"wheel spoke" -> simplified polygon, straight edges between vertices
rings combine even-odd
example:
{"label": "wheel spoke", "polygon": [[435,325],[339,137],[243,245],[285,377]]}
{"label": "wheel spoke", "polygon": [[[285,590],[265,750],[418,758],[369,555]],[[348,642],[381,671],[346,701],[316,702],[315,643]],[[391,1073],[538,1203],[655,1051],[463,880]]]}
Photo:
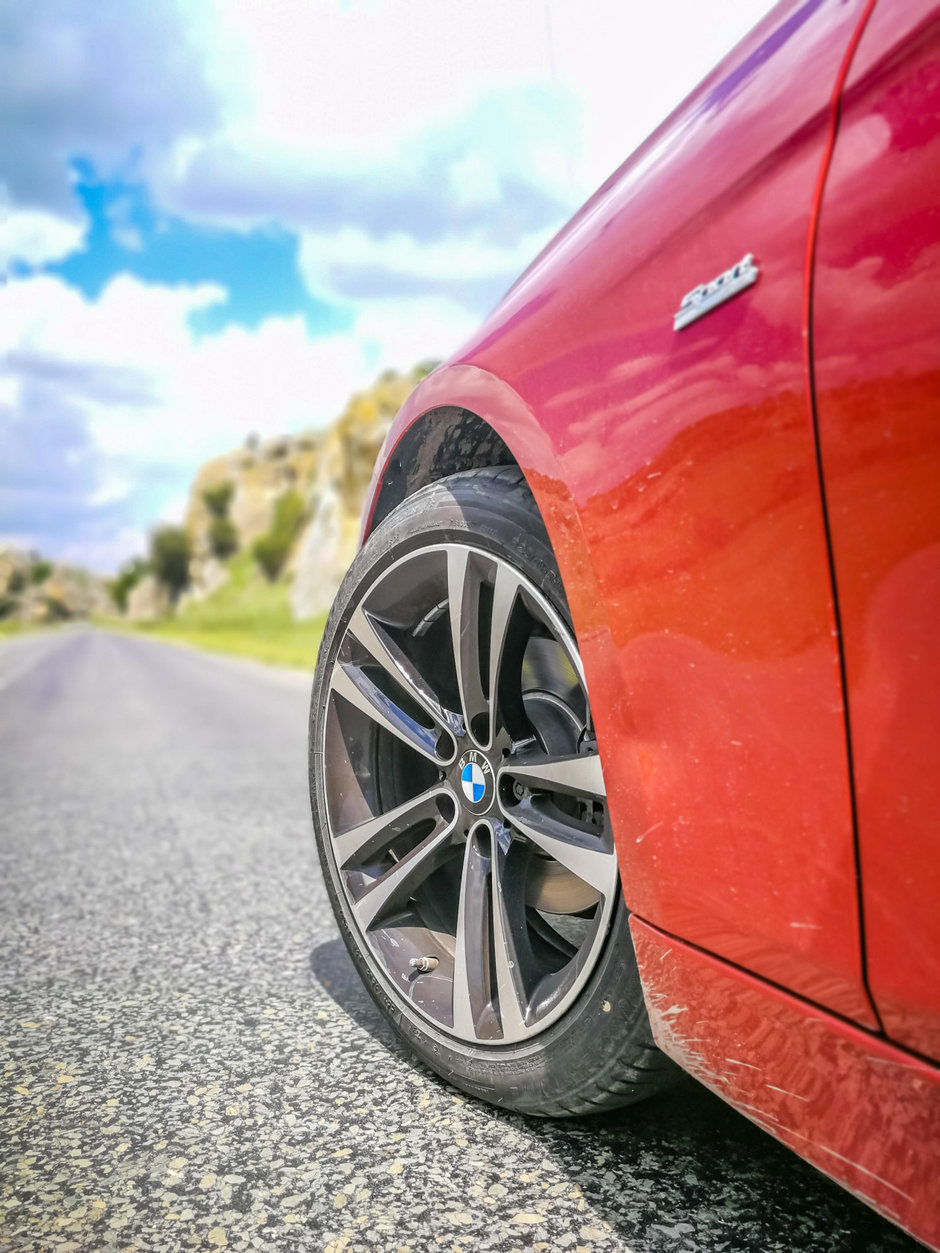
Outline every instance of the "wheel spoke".
{"label": "wheel spoke", "polygon": [[479,606],[480,580],[472,570],[467,549],[452,547],[447,551],[448,602],[457,684],[465,726],[473,738],[472,720],[487,713],[488,708],[481,682],[481,658],[479,628]]}
{"label": "wheel spoke", "polygon": [[[525,1016],[527,999],[522,983],[522,972],[514,936],[513,917],[511,903],[507,898],[505,868],[505,861],[511,837],[507,829],[500,823],[491,821],[489,825],[493,833],[492,860],[492,891],[493,963],[495,967],[500,1021],[503,1039],[507,1041],[517,1039],[526,1032]],[[524,923],[524,918],[517,917],[516,922]]]}
{"label": "wheel spoke", "polygon": [[500,781],[506,775],[534,790],[559,792],[575,796],[605,799],[606,793],[599,756],[595,753],[560,757],[545,757],[513,762],[499,772]]}
{"label": "wheel spoke", "polygon": [[435,730],[424,727],[391,700],[368,676],[362,668],[348,663],[338,662],[334,668],[332,679],[332,690],[340,695],[378,725],[397,737],[416,751],[437,764],[443,759],[435,752],[439,736]]}
{"label": "wheel spoke", "polygon": [[349,632],[370,655],[415,702],[421,705],[440,726],[452,735],[461,736],[464,729],[463,719],[458,713],[445,709],[423,676],[382,627],[360,606],[353,615],[349,627]]}
{"label": "wheel spoke", "polygon": [[497,568],[493,599],[490,633],[489,660],[489,690],[490,730],[488,743],[492,743],[497,731],[497,715],[500,675],[509,626],[519,587],[519,578],[507,565],[500,563]]}
{"label": "wheel spoke", "polygon": [[345,870],[354,865],[365,864],[387,849],[396,839],[421,822],[432,818],[437,823],[441,818],[439,802],[444,796],[451,801],[452,808],[456,809],[456,802],[450,789],[436,786],[389,811],[367,820],[335,836],[334,843],[338,865]]}
{"label": "wheel spoke", "polygon": [[453,985],[453,1028],[466,1038],[478,1038],[478,1023],[483,1009],[489,1000],[490,954],[491,934],[487,886],[492,860],[487,852],[483,826],[472,832],[466,843],[456,930]]}
{"label": "wheel spoke", "polygon": [[554,610],[543,601],[534,599],[529,592],[523,592],[523,599],[529,612],[544,625],[563,650],[582,689],[585,684],[583,666],[575,639],[564,622]]}
{"label": "wheel spoke", "polygon": [[564,820],[564,816],[551,813],[528,797],[511,809],[511,823],[538,847],[606,898],[610,896],[617,884],[617,864],[614,852],[604,847],[598,836],[582,830]]}
{"label": "wheel spoke", "polygon": [[382,916],[397,906],[403,905],[419,885],[442,864],[450,849],[455,820],[445,821],[442,817],[434,830],[412,850],[381,876],[355,901],[353,906],[357,919],[363,930],[367,930]]}

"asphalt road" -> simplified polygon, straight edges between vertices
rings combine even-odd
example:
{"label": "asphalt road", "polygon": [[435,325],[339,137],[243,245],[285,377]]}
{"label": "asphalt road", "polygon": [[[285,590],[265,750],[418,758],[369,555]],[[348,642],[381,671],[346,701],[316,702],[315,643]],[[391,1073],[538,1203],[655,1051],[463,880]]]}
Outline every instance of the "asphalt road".
{"label": "asphalt road", "polygon": [[333,923],[312,846],[305,777],[307,679],[143,640],[88,631],[20,639],[0,647],[0,1061],[3,1134],[0,1146],[0,1248],[7,1250],[445,1250],[722,1250],[897,1253],[919,1247],[691,1081],[659,1100],[603,1120],[548,1123],[499,1112],[462,1097],[405,1055],[360,986]]}

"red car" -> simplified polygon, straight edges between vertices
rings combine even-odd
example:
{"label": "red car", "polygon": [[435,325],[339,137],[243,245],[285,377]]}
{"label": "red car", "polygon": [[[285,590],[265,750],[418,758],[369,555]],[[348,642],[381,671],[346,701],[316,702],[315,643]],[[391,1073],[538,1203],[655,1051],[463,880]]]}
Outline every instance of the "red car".
{"label": "red car", "polygon": [[375,471],[360,551],[336,600],[321,648],[311,713],[311,794],[323,867],[344,937],[375,1000],[408,1046],[456,1087],[509,1108],[540,1115],[581,1114],[633,1101],[670,1083],[679,1066],[922,1241],[940,1246],[940,18],[929,0],[784,0],[595,195],[526,271],[467,346],[421,384],[397,418]]}

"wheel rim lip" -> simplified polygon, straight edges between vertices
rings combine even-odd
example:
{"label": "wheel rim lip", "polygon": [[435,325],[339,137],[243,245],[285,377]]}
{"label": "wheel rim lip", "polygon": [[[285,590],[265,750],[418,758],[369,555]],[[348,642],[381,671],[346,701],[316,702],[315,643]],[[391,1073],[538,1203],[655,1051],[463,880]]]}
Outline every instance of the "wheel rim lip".
{"label": "wheel rim lip", "polygon": [[[543,620],[573,666],[588,709],[589,703],[583,665],[572,631],[530,577],[499,554],[476,543],[447,540],[415,547],[375,571],[364,591],[357,589],[355,600],[351,603],[335,636],[316,759],[320,762],[322,810],[327,839],[323,841],[327,862],[348,924],[367,960],[371,974],[377,977],[398,1004],[452,1044],[491,1049],[507,1048],[527,1043],[558,1021],[571,1008],[598,965],[608,937],[619,892],[615,850],[610,849],[614,886],[600,896],[585,954],[580,945],[570,961],[581,965],[556,1005],[518,1032],[491,1040],[463,1033],[431,1014],[398,987],[369,929],[362,927],[354,906],[359,899],[350,892],[345,871],[336,854],[337,835],[326,799],[325,776],[328,761],[327,738],[330,708],[337,695],[333,682],[339,654],[357,612],[367,605],[373,593],[402,567],[433,554],[459,550],[509,570],[527,596],[535,602]],[[495,825],[509,824],[498,799],[501,774],[513,773],[492,763],[492,799],[486,811],[462,810],[460,794],[449,777],[456,764],[469,752],[488,758],[495,744],[493,718],[485,744],[474,734],[468,720],[462,737],[452,731],[455,752],[438,759],[444,778],[434,795],[450,796],[456,808],[449,830],[458,825],[464,812],[469,824],[467,839],[483,827],[497,840]]]}

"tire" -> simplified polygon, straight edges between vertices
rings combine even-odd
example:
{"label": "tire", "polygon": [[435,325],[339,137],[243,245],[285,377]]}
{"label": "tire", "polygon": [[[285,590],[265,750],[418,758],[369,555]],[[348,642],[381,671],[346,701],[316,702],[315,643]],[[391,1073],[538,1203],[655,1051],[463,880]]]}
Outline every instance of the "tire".
{"label": "tire", "polygon": [[315,831],[325,880],[345,943],[371,995],[404,1043],[439,1075],[464,1092],[524,1113],[551,1116],[586,1114],[630,1103],[667,1086],[679,1071],[653,1044],[624,906],[583,672],[552,547],[524,478],[514,466],[457,474],[420,490],[389,515],[360,551],[341,586],[325,629],[313,687],[310,720],[310,789]]}

